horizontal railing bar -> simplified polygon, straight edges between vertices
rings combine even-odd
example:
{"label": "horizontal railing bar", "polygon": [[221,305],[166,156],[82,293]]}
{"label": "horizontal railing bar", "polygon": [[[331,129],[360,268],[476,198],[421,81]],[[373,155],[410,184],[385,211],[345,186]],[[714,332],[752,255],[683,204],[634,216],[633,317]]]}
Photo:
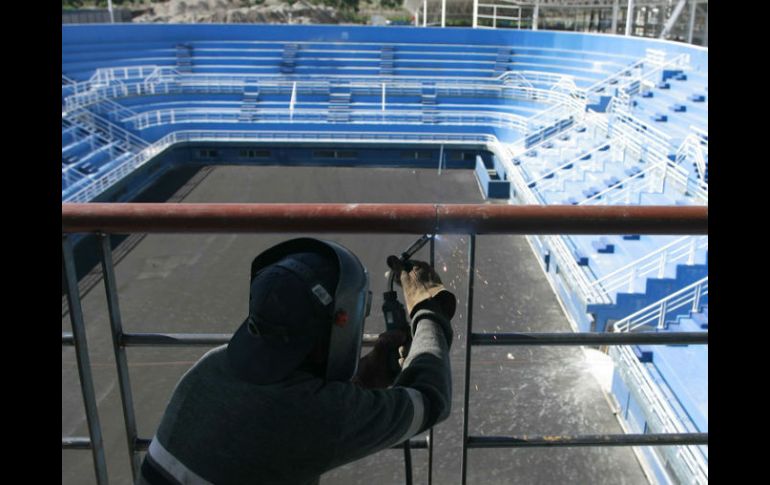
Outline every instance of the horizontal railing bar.
{"label": "horizontal railing bar", "polygon": [[557,206],[464,204],[191,204],[169,203],[97,203],[77,204],[63,203],[62,208],[62,232],[143,233],[261,233],[292,232],[343,233],[391,233],[410,234],[425,233],[458,234],[666,234],[708,234],[708,206]]}
{"label": "horizontal railing bar", "polygon": [[62,449],[73,450],[91,450],[91,442],[89,438],[85,437],[63,437],[62,440]]}
{"label": "horizontal railing bar", "polygon": [[[141,438],[137,438],[135,442],[135,447],[136,451],[147,451],[151,442],[151,439]],[[409,440],[410,445],[412,449],[427,449],[427,437],[420,439],[413,439]],[[404,449],[404,443],[402,443],[391,447],[391,449]]]}
{"label": "horizontal railing bar", "polygon": [[[120,338],[121,345],[128,347],[147,347],[151,346],[168,347],[209,346],[222,345],[228,343],[233,334],[183,333],[124,333]],[[362,341],[364,346],[373,346],[378,338],[378,334],[364,334]]]}
{"label": "horizontal railing bar", "polygon": [[571,436],[567,435],[543,436],[496,437],[492,436],[468,436],[467,448],[504,448],[527,447],[565,447],[588,446],[655,446],[678,445],[708,445],[708,433],[682,433],[678,434],[668,433],[666,434],[620,434],[586,435]]}
{"label": "horizontal railing bar", "polygon": [[472,333],[471,338],[471,344],[481,346],[498,345],[502,346],[523,345],[542,345],[546,346],[563,345],[614,345],[647,344],[708,344],[708,332],[677,332],[655,333],[644,332],[634,333],[613,333],[588,332],[584,333]]}
{"label": "horizontal railing bar", "polygon": [[70,346],[74,346],[74,338],[72,333],[70,332],[62,332],[62,345]]}

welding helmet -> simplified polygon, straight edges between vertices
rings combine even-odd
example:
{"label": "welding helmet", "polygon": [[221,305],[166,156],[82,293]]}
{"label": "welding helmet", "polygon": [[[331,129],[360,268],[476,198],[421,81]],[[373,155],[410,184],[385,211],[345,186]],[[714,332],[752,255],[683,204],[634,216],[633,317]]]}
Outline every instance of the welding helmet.
{"label": "welding helmet", "polygon": [[370,311],[371,301],[368,273],[356,256],[349,250],[338,243],[310,238],[298,238],[278,244],[258,255],[252,262],[250,282],[249,315],[230,340],[227,351],[229,363],[239,377],[260,384],[268,384],[281,381],[302,364],[317,344],[328,337],[329,345],[324,378],[330,381],[348,381],[355,375],[360,356],[364,322]]}

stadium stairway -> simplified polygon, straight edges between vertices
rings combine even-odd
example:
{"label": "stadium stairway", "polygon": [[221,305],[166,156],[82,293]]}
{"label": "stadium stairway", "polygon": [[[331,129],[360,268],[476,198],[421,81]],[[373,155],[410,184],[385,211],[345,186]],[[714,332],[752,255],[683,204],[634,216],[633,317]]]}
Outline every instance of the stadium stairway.
{"label": "stadium stairway", "polygon": [[329,102],[328,121],[335,123],[346,123],[350,121],[351,101],[352,96],[350,84],[334,83],[330,85]]}
{"label": "stadium stairway", "polygon": [[257,121],[258,117],[259,87],[257,80],[252,82],[248,82],[244,89],[243,99],[240,112],[239,121],[249,123]]}
{"label": "stadium stairway", "polygon": [[638,293],[617,292],[613,298],[613,303],[607,304],[589,304],[586,311],[594,315],[595,331],[600,332],[606,331],[611,323],[621,319],[699,280],[708,275],[708,259],[706,254],[705,263],[689,265],[685,264],[676,264],[675,276],[671,278],[650,278],[646,279],[644,292]]}
{"label": "stadium stairway", "polygon": [[[639,345],[634,347],[634,352],[668,400],[684,425],[691,432],[708,432],[708,347],[700,345],[669,345],[661,346]],[[694,311],[688,311],[667,319],[665,328],[659,330],[654,326],[639,327],[636,331],[677,332],[703,332],[708,330],[708,295],[702,297],[700,307]],[[707,448],[699,447],[707,456]]]}

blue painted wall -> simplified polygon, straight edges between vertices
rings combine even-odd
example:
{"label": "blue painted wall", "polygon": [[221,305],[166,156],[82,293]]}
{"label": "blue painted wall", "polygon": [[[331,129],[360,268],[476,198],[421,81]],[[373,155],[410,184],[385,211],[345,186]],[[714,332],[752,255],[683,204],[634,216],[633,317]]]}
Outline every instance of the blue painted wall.
{"label": "blue painted wall", "polygon": [[692,67],[707,72],[708,64],[708,48],[663,40],[602,34],[544,31],[456,28],[377,27],[369,26],[328,26],[324,25],[298,26],[246,24],[131,24],[108,25],[104,24],[84,25],[62,25],[62,46],[63,54],[77,51],[76,44],[103,44],[105,39],[110,39],[110,44],[121,43],[137,43],[143,47],[155,43],[174,45],[179,42],[214,39],[234,41],[238,40],[322,42],[420,43],[451,44],[462,46],[508,45],[514,47],[538,47],[586,51],[595,51],[599,53],[643,57],[647,48],[665,50],[670,56],[686,53],[690,54]]}

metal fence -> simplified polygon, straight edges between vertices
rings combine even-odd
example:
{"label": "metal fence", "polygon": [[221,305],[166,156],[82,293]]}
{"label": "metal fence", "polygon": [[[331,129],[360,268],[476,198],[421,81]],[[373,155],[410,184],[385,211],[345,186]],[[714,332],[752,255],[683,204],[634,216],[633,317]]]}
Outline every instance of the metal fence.
{"label": "metal fence", "polygon": [[[346,233],[409,234],[466,234],[470,235],[467,302],[461,482],[466,484],[468,448],[700,445],[708,444],[708,433],[625,434],[545,436],[470,436],[468,430],[471,351],[473,346],[513,346],[524,345],[559,346],[653,344],[708,344],[708,332],[647,333],[473,333],[473,309],[476,235],[494,234],[707,234],[708,207],[626,206],[504,206],[460,204],[62,204],[63,265],[72,331],[62,335],[62,346],[74,346],[90,437],[62,437],[62,449],[92,450],[97,483],[108,484],[107,471],[77,281],[71,233],[97,233],[100,239],[101,260],[119,382],[131,470],[136,475],[139,465],[139,453],[147,449],[150,439],[138,437],[125,348],[132,346],[211,346],[227,343],[230,334],[123,333],[109,234],[146,233]],[[407,441],[405,448],[428,448],[428,482],[432,482],[432,429],[427,439]],[[411,475],[411,461],[405,452],[407,483]],[[364,343],[371,346],[377,335],[365,334]]]}

